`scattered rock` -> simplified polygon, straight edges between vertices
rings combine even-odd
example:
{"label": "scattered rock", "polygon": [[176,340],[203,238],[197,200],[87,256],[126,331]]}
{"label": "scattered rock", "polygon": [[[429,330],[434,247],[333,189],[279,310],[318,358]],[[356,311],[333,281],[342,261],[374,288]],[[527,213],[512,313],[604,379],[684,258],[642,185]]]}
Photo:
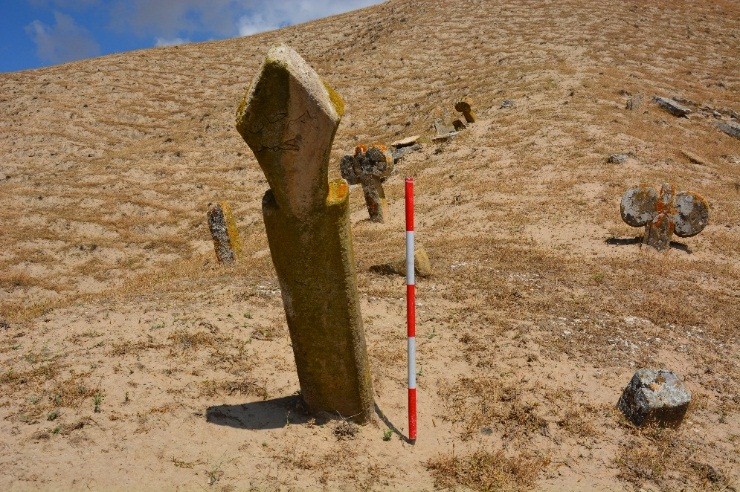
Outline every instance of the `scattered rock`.
{"label": "scattered rock", "polygon": [[687,117],[691,113],[691,109],[687,107],[682,105],[678,102],[673,99],[660,97],[655,97],[654,99],[661,108],[678,117]]}
{"label": "scattered rock", "polygon": [[675,427],[679,426],[687,410],[692,396],[677,376],[670,370],[639,369],[634,375],[618,401],[617,406],[631,422],[638,426],[650,423],[656,423],[662,426]]}
{"label": "scattered rock", "polygon": [[455,104],[455,108],[457,111],[462,113],[467,123],[474,123],[476,120],[475,114],[472,110],[472,99],[468,97],[464,97],[463,99],[459,101]]}
{"label": "scattered rock", "polygon": [[629,110],[637,110],[642,105],[643,99],[643,95],[641,94],[636,94],[633,96],[629,97],[629,98],[626,103],[626,109]]}
{"label": "scattered rock", "polygon": [[732,121],[727,122],[721,121],[715,123],[718,129],[727,134],[735,138],[740,139],[740,124]]}
{"label": "scattered rock", "polygon": [[[429,258],[423,246],[419,243],[416,243],[414,253],[414,267],[416,275],[423,278],[431,276],[433,274]],[[388,263],[370,266],[370,270],[376,273],[387,275],[397,275],[406,276],[406,258],[405,258]]]}
{"label": "scattered rock", "polygon": [[685,150],[682,150],[681,153],[691,161],[691,162],[702,165],[707,166],[708,166],[712,164],[705,159],[695,154]]}
{"label": "scattered rock", "polygon": [[607,160],[607,162],[615,164],[623,164],[627,163],[629,159],[633,157],[633,153],[614,153],[616,154],[611,154]]}
{"label": "scattered rock", "polygon": [[437,137],[447,137],[453,134],[456,134],[455,128],[452,126],[446,125],[443,121],[438,119],[439,120],[435,120],[434,125]]}
{"label": "scattered rock", "polygon": [[501,102],[500,109],[505,109],[512,108],[516,105],[515,104],[513,100],[506,99]]}
{"label": "scattered rock", "polygon": [[464,123],[461,119],[457,119],[452,122],[453,126],[456,131],[460,131],[466,129],[467,126],[465,122]]}
{"label": "scattered rock", "polygon": [[391,149],[391,154],[393,158],[394,164],[396,163],[403,157],[407,154],[421,149],[421,144],[414,144],[414,145]]}
{"label": "scattered rock", "polygon": [[396,141],[391,144],[391,147],[397,149],[405,147],[413,146],[419,139],[421,135],[416,135],[409,137]]}

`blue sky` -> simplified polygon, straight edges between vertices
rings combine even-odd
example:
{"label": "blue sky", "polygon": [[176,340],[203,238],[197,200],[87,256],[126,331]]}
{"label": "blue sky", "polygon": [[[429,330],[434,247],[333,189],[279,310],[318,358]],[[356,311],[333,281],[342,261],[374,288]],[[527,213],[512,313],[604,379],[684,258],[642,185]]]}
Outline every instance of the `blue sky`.
{"label": "blue sky", "polygon": [[0,73],[40,67],[117,52],[150,47],[243,36],[319,18],[379,3],[380,0],[120,0],[0,0]]}

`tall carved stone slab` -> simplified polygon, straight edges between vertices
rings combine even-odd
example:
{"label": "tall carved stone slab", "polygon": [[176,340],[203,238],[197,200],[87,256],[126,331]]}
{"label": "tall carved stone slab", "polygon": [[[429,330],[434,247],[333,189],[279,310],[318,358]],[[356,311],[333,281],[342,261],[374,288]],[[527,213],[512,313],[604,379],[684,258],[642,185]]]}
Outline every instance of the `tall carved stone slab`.
{"label": "tall carved stone slab", "polygon": [[279,281],[303,398],[310,411],[337,414],[361,423],[370,419],[373,406],[372,387],[358,297],[349,216],[349,186],[343,178],[328,183],[328,169],[331,146],[343,112],[343,101],[296,52],[284,45],[271,49],[237,111],[236,127],[254,153],[270,185],[262,201],[263,214],[272,258]]}
{"label": "tall carved stone slab", "polygon": [[242,244],[231,209],[227,202],[220,202],[213,204],[209,204],[209,209],[207,215],[209,228],[214,244],[217,259],[220,263],[229,264],[234,263],[240,257],[242,250]]}

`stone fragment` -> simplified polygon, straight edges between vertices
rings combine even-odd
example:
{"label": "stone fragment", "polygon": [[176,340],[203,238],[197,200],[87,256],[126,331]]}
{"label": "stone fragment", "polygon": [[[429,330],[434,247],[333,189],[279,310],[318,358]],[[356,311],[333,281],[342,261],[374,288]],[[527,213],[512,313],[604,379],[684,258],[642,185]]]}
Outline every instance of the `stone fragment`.
{"label": "stone fragment", "polygon": [[669,370],[639,369],[633,376],[630,382],[624,390],[618,402],[617,406],[629,420],[638,426],[649,424],[655,424],[668,427],[678,427],[683,419],[691,400],[691,395],[676,374]]}
{"label": "stone fragment", "polygon": [[675,116],[682,117],[687,117],[691,113],[691,109],[687,107],[682,105],[673,99],[660,97],[655,97],[654,99],[660,107]]}
{"label": "stone fragment", "polygon": [[398,148],[394,148],[390,151],[393,158],[394,164],[398,162],[404,156],[409,153],[417,151],[421,149],[421,144],[414,144],[410,146],[406,146]]}
{"label": "stone fragment", "polygon": [[416,144],[420,137],[420,135],[416,135],[409,137],[396,141],[391,144],[391,147],[397,149],[412,146]]}
{"label": "stone fragment", "polygon": [[208,223],[215,249],[216,257],[220,263],[229,264],[234,263],[241,256],[242,248],[242,244],[230,206],[226,201],[213,204],[209,204],[209,209],[207,215]]}
{"label": "stone fragment", "polygon": [[659,250],[667,249],[670,245],[670,240],[673,233],[681,237],[691,237],[701,232],[708,222],[708,204],[702,196],[693,192],[681,192],[676,194],[672,185],[663,184],[659,193],[652,187],[643,185],[629,189],[624,194],[620,204],[620,212],[623,220],[628,224],[634,227],[645,226],[645,234],[642,242]]}
{"label": "stone fragment", "polygon": [[466,123],[464,122],[460,119],[455,119],[452,124],[455,130],[456,131],[460,131],[466,129],[467,127]]}
{"label": "stone fragment", "polygon": [[454,107],[457,111],[462,113],[467,123],[474,123],[476,120],[476,116],[472,110],[472,106],[473,102],[471,98],[465,97],[456,103]]}
{"label": "stone fragment", "polygon": [[315,414],[327,413],[365,423],[371,418],[374,400],[359,302],[349,214],[349,186],[343,178],[328,183],[328,169],[331,146],[343,112],[344,101],[295,51],[284,45],[271,49],[237,111],[237,129],[254,153],[270,185],[262,200],[263,215],[272,258],[279,282],[296,364],[302,397],[309,411]]}
{"label": "stone fragment", "polygon": [[627,163],[630,158],[631,158],[631,154],[629,153],[617,153],[615,154],[611,154],[607,160],[607,162],[615,164],[622,164]]}
{"label": "stone fragment", "polygon": [[626,105],[626,110],[636,110],[640,108],[642,104],[643,100],[643,94],[636,94],[628,98]]}
{"label": "stone fragment", "polygon": [[[414,269],[416,275],[423,278],[431,276],[433,273],[428,255],[423,246],[417,242],[414,249]],[[403,276],[406,276],[406,257],[388,263],[372,266],[370,270],[380,274],[391,275],[395,274]]]}
{"label": "stone fragment", "polygon": [[340,171],[343,178],[347,180],[349,184],[361,183],[371,221],[383,223],[387,204],[382,184],[392,172],[394,168],[395,159],[385,146],[378,144],[374,144],[369,147],[362,145],[357,146],[353,156],[345,155],[340,162]]}
{"label": "stone fragment", "polygon": [[718,129],[727,134],[735,138],[740,139],[740,126],[737,122],[731,121],[723,122],[725,121],[720,121],[715,123]]}
{"label": "stone fragment", "polygon": [[455,128],[452,126],[446,125],[442,120],[438,119],[434,121],[434,125],[437,137],[447,137],[451,135],[456,134]]}
{"label": "stone fragment", "polygon": [[515,105],[514,101],[509,99],[506,99],[502,101],[500,105],[500,109],[506,109],[513,108]]}

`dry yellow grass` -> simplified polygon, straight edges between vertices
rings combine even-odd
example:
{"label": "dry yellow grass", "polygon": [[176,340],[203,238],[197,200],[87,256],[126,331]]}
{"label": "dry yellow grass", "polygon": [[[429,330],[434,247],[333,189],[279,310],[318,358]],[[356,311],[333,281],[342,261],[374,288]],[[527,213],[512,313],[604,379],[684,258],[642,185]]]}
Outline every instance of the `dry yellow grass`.
{"label": "dry yellow grass", "polygon": [[[605,490],[738,488],[740,427],[738,332],[740,325],[740,142],[717,130],[713,122],[738,117],[740,8],[733,1],[613,3],[600,0],[420,2],[393,0],[366,10],[247,38],[134,52],[0,76],[0,398],[0,488],[198,487],[209,484],[228,489],[351,488],[456,487],[479,489]],[[260,202],[268,184],[233,125],[235,107],[269,46],[281,42],[293,45],[344,98],[348,109],[337,134],[329,177],[338,177],[338,159],[361,142],[389,142],[413,134],[422,134],[422,150],[405,156],[385,186],[390,215],[387,224],[369,223],[362,194],[352,190],[351,203],[359,288],[378,405],[387,420],[358,429],[352,440],[336,440],[334,426],[312,422],[295,407],[296,375],[279,292],[264,233]],[[665,181],[703,194],[710,202],[710,226],[665,254],[605,241],[643,234],[619,220],[619,199],[628,186]],[[418,282],[420,438],[413,449],[396,436],[405,431],[405,321],[403,278],[375,274],[369,269],[403,254],[403,175],[416,176],[417,237],[429,253],[436,275]],[[696,399],[679,431],[635,431],[613,409],[621,390],[638,366],[665,366],[681,374]],[[246,261],[230,269],[216,264],[205,218],[209,201],[230,201],[244,242]],[[472,96],[478,121],[449,143],[432,144],[434,119],[457,117],[452,105],[464,95]],[[650,101],[654,95],[679,97],[695,112],[687,119],[674,118]],[[630,151],[636,158],[623,165],[607,163],[609,154]],[[637,110],[626,110],[627,99],[640,94],[644,100]],[[214,408],[224,417],[214,423],[206,418]]]}

